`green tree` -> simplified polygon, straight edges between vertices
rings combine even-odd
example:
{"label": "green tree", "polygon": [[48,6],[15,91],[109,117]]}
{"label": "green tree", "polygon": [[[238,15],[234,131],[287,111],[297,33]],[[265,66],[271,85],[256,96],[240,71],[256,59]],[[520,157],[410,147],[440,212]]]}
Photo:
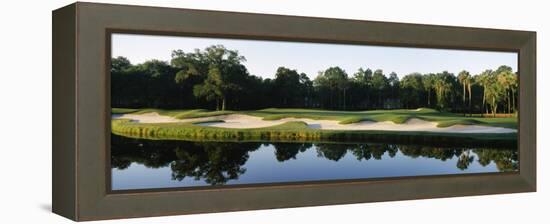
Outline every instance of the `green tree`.
{"label": "green tree", "polygon": [[372,76],[372,82],[371,80],[373,90],[376,90],[376,94],[378,98],[377,104],[378,108],[382,108],[384,105],[384,92],[385,92],[389,85],[387,77],[384,75],[382,70],[380,69],[379,69],[375,71],[374,72]]}
{"label": "green tree", "polygon": [[[462,85],[463,89],[462,99],[463,105],[463,112],[465,116],[466,114],[466,108],[465,110],[466,104],[466,92],[468,85],[469,87],[470,76],[471,78],[470,73],[464,70],[458,74],[458,80],[461,85]],[[471,100],[471,95],[470,98]]]}
{"label": "green tree", "polygon": [[[174,80],[178,87],[178,98],[182,99],[181,105],[187,105],[189,104],[194,105],[199,104],[199,102],[205,103],[206,102],[200,101],[196,94],[195,86],[204,83],[207,78],[210,69],[210,65],[204,53],[200,49],[196,49],[192,52],[185,52],[181,50],[174,50],[172,53],[172,58],[170,62],[171,66],[177,70]],[[208,102],[216,98],[210,96],[207,100]],[[219,109],[219,105],[217,102],[214,108]]]}
{"label": "green tree", "polygon": [[216,109],[219,110],[221,100],[221,110],[227,109],[227,98],[231,93],[242,89],[241,83],[246,79],[248,73],[245,67],[240,63],[246,61],[245,57],[240,55],[237,51],[229,50],[221,45],[215,45],[206,48],[204,51],[197,50],[193,53],[186,54],[181,51],[174,51],[173,54],[172,64],[182,69],[176,76],[176,82],[183,82],[190,77],[199,76],[203,79],[203,83],[193,86],[193,93],[198,97],[202,97],[209,101],[216,100]]}
{"label": "green tree", "polygon": [[[388,81],[390,92],[390,98],[395,101],[399,101],[399,100],[400,81],[397,74],[398,73],[392,72],[389,74]],[[394,104],[393,106],[399,106]],[[419,94],[421,93],[416,93]]]}
{"label": "green tree", "polygon": [[371,98],[372,82],[372,70],[368,69],[359,68],[350,81],[353,88],[353,91],[356,96],[355,99],[357,102],[353,103],[361,108],[370,108],[372,102]]}
{"label": "green tree", "polygon": [[309,77],[304,73],[300,73],[300,88],[303,101],[303,105],[306,107],[311,107],[313,104],[313,98],[314,92],[313,81],[311,81]]}
{"label": "green tree", "polygon": [[488,113],[488,107],[486,107],[487,98],[488,92],[488,87],[491,83],[491,78],[493,71],[489,69],[482,72],[482,73],[474,77],[476,84],[477,84],[483,88],[482,100],[481,109],[483,112],[485,108],[485,113]]}
{"label": "green tree", "polygon": [[435,86],[435,82],[436,78],[435,79],[435,74],[431,73],[430,74],[426,74],[422,76],[422,81],[424,89],[427,93],[427,106],[430,107],[431,105],[432,90],[433,90]]}
{"label": "green tree", "polygon": [[513,98],[514,98],[515,93],[517,86],[517,78],[515,73],[513,73],[511,67],[507,66],[500,66],[496,71],[497,81],[504,92],[504,99],[506,103],[506,113],[512,113],[515,107]]}
{"label": "green tree", "polygon": [[288,68],[283,67],[279,67],[276,72],[275,77],[275,87],[278,91],[277,95],[279,96],[280,101],[280,106],[287,107],[291,107],[296,106],[301,99],[302,98],[301,93],[302,89],[301,88],[302,86],[300,81],[301,77],[296,70],[292,70]]}
{"label": "green tree", "polygon": [[[320,73],[314,81],[314,83],[320,91],[328,90],[329,92],[330,103],[330,107],[337,107],[335,108],[341,107],[346,108],[346,91],[348,88],[348,75],[344,70],[339,67],[331,67]],[[335,103],[334,97],[337,98],[338,103]]]}
{"label": "green tree", "polygon": [[169,63],[157,60],[150,60],[140,64],[132,65],[128,59],[123,57],[111,58],[111,107],[142,108],[146,107],[167,109],[182,108],[203,108],[221,110],[231,109],[244,110],[272,107],[293,107],[356,110],[365,110],[377,108],[393,108],[397,106],[408,108],[427,106],[451,112],[466,112],[468,107],[471,117],[473,110],[492,115],[496,118],[497,113],[515,113],[518,90],[518,74],[513,72],[510,66],[501,66],[493,70],[486,70],[472,77],[467,71],[462,71],[456,76],[445,71],[434,74],[424,74],[412,73],[400,79],[394,71],[387,76],[380,70],[374,71],[360,67],[351,79],[341,67],[331,67],[321,72],[313,81],[305,74],[282,66],[277,69],[274,79],[264,79],[259,75],[250,75],[243,63],[246,59],[236,51],[227,49],[219,44],[202,50],[198,49],[190,52],[175,50]]}
{"label": "green tree", "polygon": [[417,108],[420,106],[421,102],[420,102],[422,91],[425,89],[423,85],[423,76],[419,73],[413,73],[408,75],[404,76],[400,82],[401,92],[401,100],[405,108]]}
{"label": "green tree", "polygon": [[220,70],[216,66],[212,66],[209,71],[206,78],[203,83],[194,86],[193,91],[194,95],[198,97],[204,97],[208,101],[216,100],[216,110],[220,110],[220,104],[219,106],[220,99],[224,99],[223,104],[222,110],[226,109],[225,108],[225,101],[222,88],[221,87],[223,84]]}
{"label": "green tree", "polygon": [[511,97],[512,105],[512,112],[515,113],[517,112],[516,100],[517,96],[517,91],[519,87],[518,76],[518,74],[517,73],[513,73],[509,80],[510,84]]}
{"label": "green tree", "polygon": [[132,66],[130,62],[127,58],[120,56],[116,58],[113,58],[111,61],[111,70],[110,68],[111,73],[116,72],[121,72],[125,70],[126,70]]}
{"label": "green tree", "polygon": [[490,106],[493,117],[496,117],[496,114],[498,110],[499,103],[505,98],[505,94],[506,90],[504,86],[498,81],[499,76],[497,72],[495,72],[497,71],[489,73],[487,78],[487,82],[484,88],[488,105]]}
{"label": "green tree", "polygon": [[468,95],[468,104],[470,116],[472,116],[472,86],[475,82],[475,79],[471,76],[470,76],[466,79],[466,83]]}
{"label": "green tree", "polygon": [[442,110],[447,110],[452,109],[448,106],[452,104],[452,96],[451,96],[453,88],[453,83],[455,79],[455,77],[451,74],[446,71],[437,74],[436,77],[434,84],[434,88],[436,91],[437,104],[439,109]]}

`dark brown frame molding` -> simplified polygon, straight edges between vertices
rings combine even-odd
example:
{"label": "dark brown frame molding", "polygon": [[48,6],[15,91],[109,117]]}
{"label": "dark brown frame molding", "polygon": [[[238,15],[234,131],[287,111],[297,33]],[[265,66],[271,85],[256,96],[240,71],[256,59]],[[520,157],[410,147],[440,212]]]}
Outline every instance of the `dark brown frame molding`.
{"label": "dark brown frame molding", "polygon": [[[364,21],[242,13],[119,5],[87,3],[78,2],[53,11],[53,182],[53,212],[76,221],[121,218],[292,207],[462,196],[524,192],[536,192],[536,32]],[[276,184],[241,186],[222,188],[174,189],[148,191],[111,192],[109,188],[110,178],[106,173],[110,168],[110,79],[109,75],[110,57],[110,33],[133,33],[162,35],[215,37],[352,44],[502,51],[518,53],[520,80],[519,105],[519,137],[520,171],[500,174],[448,175],[360,180],[324,181],[287,184]]]}

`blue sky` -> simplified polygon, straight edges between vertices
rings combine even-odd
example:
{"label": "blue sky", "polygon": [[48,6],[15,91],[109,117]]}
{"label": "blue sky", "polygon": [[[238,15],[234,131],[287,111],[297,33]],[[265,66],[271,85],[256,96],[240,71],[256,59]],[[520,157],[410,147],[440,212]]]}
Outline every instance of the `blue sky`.
{"label": "blue sky", "polygon": [[486,69],[495,69],[501,65],[507,65],[517,72],[517,53],[481,51],[416,48],[332,44],[277,41],[243,40],[214,38],[180,37],[130,34],[112,34],[112,57],[123,56],[127,58],[134,64],[140,63],[153,59],[170,61],[172,50],[180,49],[186,52],[191,52],[198,48],[202,50],[208,46],[221,44],[229,49],[236,50],[248,60],[244,63],[251,74],[267,78],[273,78],[276,70],[280,65],[306,73],[311,79],[315,78],[319,72],[329,67],[338,66],[342,68],[351,76],[360,68],[382,69],[386,75],[395,71],[400,78],[413,72],[425,73],[447,71],[456,74],[464,69],[475,75]]}

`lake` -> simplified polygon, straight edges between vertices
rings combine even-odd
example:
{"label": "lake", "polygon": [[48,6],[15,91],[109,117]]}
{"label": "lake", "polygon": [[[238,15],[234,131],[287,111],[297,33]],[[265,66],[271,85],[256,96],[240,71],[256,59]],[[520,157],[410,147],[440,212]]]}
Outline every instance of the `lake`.
{"label": "lake", "polygon": [[112,135],[111,152],[111,190],[152,189],[163,188],[272,183],[375,178],[477,173],[509,172],[519,170],[517,147],[500,147],[491,148],[472,145],[458,147],[377,143],[317,143],[249,142],[199,142],[168,140],[157,140],[135,139]]}

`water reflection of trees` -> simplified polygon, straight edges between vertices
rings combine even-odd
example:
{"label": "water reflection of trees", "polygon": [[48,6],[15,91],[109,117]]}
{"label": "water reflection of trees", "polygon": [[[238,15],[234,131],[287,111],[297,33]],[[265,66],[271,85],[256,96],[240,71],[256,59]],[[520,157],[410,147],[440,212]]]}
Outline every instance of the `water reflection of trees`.
{"label": "water reflection of trees", "polygon": [[497,168],[501,171],[514,171],[519,169],[518,152],[515,150],[499,150],[477,149],[472,150],[477,154],[479,163],[483,166],[485,166],[493,162],[496,164]]}
{"label": "water reflection of trees", "polygon": [[223,184],[232,179],[237,179],[239,175],[245,173],[246,169],[242,167],[249,158],[249,152],[255,151],[260,147],[261,143],[228,143],[206,142],[159,141],[149,141],[125,138],[114,137],[111,146],[111,163],[113,168],[122,169],[126,169],[133,162],[143,165],[150,168],[170,167],[172,171],[172,179],[180,181],[186,178],[192,178],[196,180],[202,179],[207,183],[213,185]]}
{"label": "water reflection of trees", "polygon": [[296,155],[301,152],[305,152],[308,149],[312,147],[312,143],[272,143],[271,145],[274,147],[275,151],[275,156],[276,158],[279,162],[283,162],[290,159],[296,159]]}
{"label": "water reflection of trees", "polygon": [[352,153],[357,160],[368,160],[372,159],[381,160],[383,155],[387,153],[390,158],[395,157],[396,153],[399,151],[397,145],[383,144],[345,144],[323,143],[315,144],[317,152],[318,157],[323,157],[330,160],[337,161],[344,157],[347,152]]}
{"label": "water reflection of trees", "polygon": [[196,180],[203,180],[210,185],[220,185],[237,178],[246,172],[244,165],[249,158],[249,153],[259,149],[262,145],[266,146],[271,145],[274,149],[275,159],[280,162],[297,159],[298,154],[311,150],[316,150],[318,157],[334,161],[339,161],[349,153],[359,161],[378,160],[385,158],[393,158],[399,153],[410,158],[429,158],[444,161],[457,158],[456,167],[461,170],[466,170],[473,163],[477,161],[482,167],[494,163],[499,171],[515,171],[519,168],[517,151],[509,149],[483,148],[449,148],[413,145],[375,144],[368,144],[300,143],[253,143],[162,141],[132,139],[114,136],[111,149],[111,163],[113,168],[122,169],[128,168],[131,163],[138,163],[150,168],[170,167],[172,171],[172,179],[180,181],[190,177]]}
{"label": "water reflection of trees", "polygon": [[172,178],[180,181],[187,177],[191,177],[197,180],[204,179],[206,183],[213,185],[223,184],[232,179],[237,179],[239,175],[245,173],[246,169],[242,167],[249,158],[248,153],[259,148],[260,144],[248,143],[244,144],[230,143],[220,143],[211,142],[207,143],[191,143],[175,149],[176,153],[176,160],[169,164],[173,172]]}

